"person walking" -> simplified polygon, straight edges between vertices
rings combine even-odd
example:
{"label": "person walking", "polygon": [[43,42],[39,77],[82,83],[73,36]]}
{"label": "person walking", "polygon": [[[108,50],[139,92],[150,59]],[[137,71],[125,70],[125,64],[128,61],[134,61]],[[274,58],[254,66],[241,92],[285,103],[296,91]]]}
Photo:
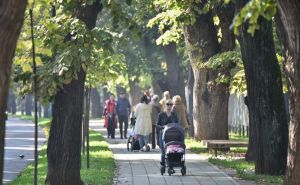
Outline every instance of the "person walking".
{"label": "person walking", "polygon": [[108,139],[110,136],[112,140],[113,139],[115,138],[115,128],[117,128],[117,120],[116,105],[115,96],[112,94],[111,94],[108,100],[105,101],[104,112],[105,121],[104,122],[104,127],[107,128],[107,135]]}
{"label": "person walking", "polygon": [[180,96],[178,95],[174,96],[173,99],[174,105],[172,110],[175,112],[178,117],[178,121],[185,130],[186,134],[189,126],[189,123],[187,115],[187,111],[185,106],[182,101]]}
{"label": "person walking", "polygon": [[[126,140],[127,138],[128,120],[128,118],[130,114],[131,110],[131,106],[129,101],[126,97],[126,93],[125,92],[121,92],[120,95],[119,99],[118,97],[116,108],[118,117],[120,133],[120,138],[123,139],[123,135]],[[123,122],[124,124],[124,136],[123,133]]]}
{"label": "person walking", "polygon": [[[152,99],[151,99],[152,111],[151,118],[152,116],[152,124],[155,125],[158,121],[158,116],[161,111],[161,106],[159,102],[158,103],[159,97],[158,95],[153,95]],[[156,134],[156,143],[159,147],[159,129],[158,129],[153,126],[152,131],[152,139],[154,142],[155,143],[154,139]]]}
{"label": "person walking", "polygon": [[169,91],[165,91],[163,94],[163,99],[159,102],[161,105],[162,110],[165,110],[166,108],[166,104],[167,100],[170,100],[171,99]]}
{"label": "person walking", "polygon": [[148,97],[145,95],[144,94],[141,98],[141,102],[140,103],[136,105],[136,112],[135,110],[136,121],[134,130],[135,134],[137,134],[139,139],[139,143],[140,145],[141,151],[144,151],[144,146],[146,147],[146,151],[149,151],[150,149],[151,148],[147,145],[149,138],[149,136],[152,131],[152,121],[151,117],[152,111],[152,107],[149,103]]}
{"label": "person walking", "polygon": [[166,108],[164,111],[160,113],[158,117],[158,121],[157,123],[158,127],[161,127],[159,134],[159,140],[161,152],[161,165],[164,166],[165,166],[165,155],[164,144],[162,138],[162,130],[163,126],[164,126],[170,123],[178,123],[178,118],[175,112],[173,111],[172,110],[173,106],[173,102],[170,98],[169,100],[166,100]]}

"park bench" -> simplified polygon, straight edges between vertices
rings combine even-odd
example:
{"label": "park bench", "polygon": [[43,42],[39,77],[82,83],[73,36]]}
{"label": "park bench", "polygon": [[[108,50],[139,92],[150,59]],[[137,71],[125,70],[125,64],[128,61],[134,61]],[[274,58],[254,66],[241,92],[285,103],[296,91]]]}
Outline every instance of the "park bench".
{"label": "park bench", "polygon": [[213,149],[214,149],[215,153],[215,156],[217,156],[217,150],[223,149],[227,149],[231,147],[248,147],[248,142],[241,141],[225,140],[202,140],[203,144],[208,150]]}

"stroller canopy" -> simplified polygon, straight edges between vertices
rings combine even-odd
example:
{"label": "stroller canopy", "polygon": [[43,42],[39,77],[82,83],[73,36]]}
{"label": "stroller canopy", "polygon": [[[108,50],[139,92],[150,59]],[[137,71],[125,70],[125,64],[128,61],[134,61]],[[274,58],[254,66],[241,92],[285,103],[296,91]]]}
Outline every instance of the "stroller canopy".
{"label": "stroller canopy", "polygon": [[166,143],[173,141],[184,142],[184,128],[180,125],[182,124],[176,123],[169,123],[171,124],[167,124],[163,130],[162,140]]}

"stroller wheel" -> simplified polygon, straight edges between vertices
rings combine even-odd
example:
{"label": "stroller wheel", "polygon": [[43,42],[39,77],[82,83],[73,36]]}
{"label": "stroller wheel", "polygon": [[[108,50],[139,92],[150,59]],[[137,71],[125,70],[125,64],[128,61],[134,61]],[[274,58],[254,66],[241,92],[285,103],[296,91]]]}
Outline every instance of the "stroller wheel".
{"label": "stroller wheel", "polygon": [[186,174],[186,166],[183,166],[181,170],[182,177],[183,176],[187,175]]}
{"label": "stroller wheel", "polygon": [[162,176],[165,172],[165,167],[162,166],[160,169],[161,174]]}
{"label": "stroller wheel", "polygon": [[146,145],[146,151],[149,152],[150,150],[150,146],[148,145]]}
{"label": "stroller wheel", "polygon": [[132,142],[131,144],[130,137],[127,142],[127,150],[128,152],[131,148]]}

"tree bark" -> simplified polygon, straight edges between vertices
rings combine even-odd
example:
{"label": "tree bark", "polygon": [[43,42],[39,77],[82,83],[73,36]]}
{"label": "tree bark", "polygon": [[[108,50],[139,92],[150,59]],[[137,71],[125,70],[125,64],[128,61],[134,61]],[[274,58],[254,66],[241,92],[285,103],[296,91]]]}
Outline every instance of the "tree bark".
{"label": "tree bark", "polygon": [[91,91],[91,117],[94,118],[98,118],[102,117],[101,103],[101,99],[100,95],[97,90],[96,88],[92,88]]}
{"label": "tree bark", "polygon": [[78,80],[72,80],[70,84],[64,86],[64,89],[61,89],[57,94],[54,99],[53,109],[52,116],[52,121],[48,143],[47,153],[48,163],[48,170],[47,179],[46,183],[50,185],[81,185],[83,184],[80,178],[80,138],[81,134],[82,112],[85,74],[82,69],[78,75]]}
{"label": "tree bark", "polygon": [[189,135],[192,137],[194,137],[194,132],[193,115],[193,95],[194,77],[193,70],[190,64],[188,67],[188,72],[187,89],[187,107],[188,117],[190,125],[189,130]]}
{"label": "tree bark", "polygon": [[32,95],[26,95],[25,98],[25,114],[28,115],[32,115],[33,105],[33,99]]}
{"label": "tree bark", "polygon": [[[195,81],[194,80],[193,101],[193,117],[195,138],[199,140],[208,139],[228,139],[228,103],[229,97],[228,84],[216,83],[215,81],[219,73],[223,73],[229,75],[228,70],[220,69],[208,69],[200,68],[200,64],[206,61],[211,57],[221,52],[221,48],[218,42],[216,28],[213,22],[213,16],[210,10],[207,14],[198,14],[194,12],[196,16],[196,21],[193,25],[184,27],[184,35],[189,58],[193,69]],[[206,2],[202,1],[198,6],[202,7]],[[224,30],[221,30],[227,32],[229,29],[224,26]],[[228,51],[224,47],[223,51]],[[223,39],[232,40],[228,38]]]}
{"label": "tree bark", "polygon": [[136,78],[135,80],[131,81],[133,80],[129,80],[129,88],[130,88],[129,92],[130,102],[132,106],[133,106],[137,105],[140,101],[140,99],[142,95],[140,87],[138,85],[138,81]]}
{"label": "tree bark", "polygon": [[[0,41],[1,45],[0,50],[0,180],[3,176],[3,169],[4,149],[5,127],[5,123],[7,117],[5,113],[7,105],[7,99],[9,90],[9,86],[11,70],[12,61],[14,54],[18,37],[19,37],[20,31],[23,23],[25,8],[26,10],[27,1],[9,0],[11,1],[0,1]],[[1,179],[0,184],[3,184]]]}
{"label": "tree bark", "polygon": [[44,118],[49,118],[50,117],[49,110],[51,105],[49,104],[47,104],[43,106],[43,114]]}
{"label": "tree bark", "polygon": [[181,96],[183,103],[186,104],[185,96],[184,81],[180,67],[180,61],[177,55],[176,47],[176,43],[170,43],[170,44],[163,46],[163,49],[165,54],[167,65],[167,74],[166,78],[171,97],[177,95]]}
{"label": "tree bark", "polygon": [[[78,76],[78,80],[73,79],[70,83],[66,85],[55,95],[52,116],[53,117],[50,132],[47,151],[48,165],[48,172],[46,182],[46,184],[53,185],[84,185],[80,178],[81,156],[81,147],[82,116],[84,92],[85,73],[81,68]],[[83,21],[90,30],[95,27],[97,16],[101,8],[100,2],[97,0],[91,5],[82,7],[77,5],[74,11],[76,17]]]}
{"label": "tree bark", "polygon": [[[265,174],[276,175],[283,174],[286,168],[287,148],[287,121],[282,87],[281,74],[278,62],[276,57],[272,32],[272,23],[261,17],[259,19],[260,28],[252,37],[247,31],[247,24],[242,25],[240,33],[240,43],[246,78],[249,106],[248,104],[249,112],[250,138],[250,148],[253,143],[253,147],[255,166],[255,172],[258,174]],[[238,8],[242,7],[247,1],[240,1],[236,3]]]}
{"label": "tree bark", "polygon": [[289,142],[288,149],[287,170],[284,185],[296,185],[300,184],[300,178],[299,180],[300,170],[300,105],[300,46],[300,25],[299,21],[300,11],[300,2],[296,0],[277,0],[278,4],[281,22],[283,26],[283,37],[280,38],[283,42],[286,57],[285,70],[287,75],[288,83],[290,106]]}

